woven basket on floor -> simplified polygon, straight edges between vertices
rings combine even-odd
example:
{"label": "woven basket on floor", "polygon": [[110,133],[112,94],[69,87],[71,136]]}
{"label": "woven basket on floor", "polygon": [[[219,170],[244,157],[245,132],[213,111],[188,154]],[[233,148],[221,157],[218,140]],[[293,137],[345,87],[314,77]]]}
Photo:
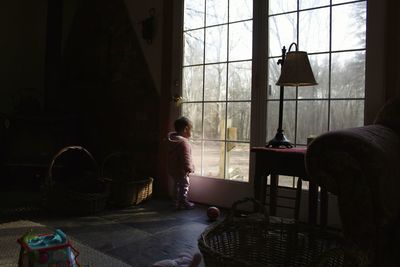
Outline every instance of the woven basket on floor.
{"label": "woven basket on floor", "polygon": [[111,184],[110,195],[110,199],[112,203],[118,206],[122,206],[137,205],[148,199],[152,197],[152,191],[153,177],[146,177],[145,179],[139,180],[124,181],[112,180]]}
{"label": "woven basket on floor", "polygon": [[153,191],[153,183],[154,179],[151,177],[139,177],[135,172],[133,164],[133,159],[129,153],[121,152],[114,152],[107,156],[104,160],[101,167],[101,173],[102,177],[106,177],[111,181],[110,190],[110,201],[112,205],[121,206],[137,205],[142,202],[151,198]]}
{"label": "woven basket on floor", "polygon": [[204,260],[206,267],[235,267],[290,266],[296,267],[307,266],[361,266],[361,259],[353,249],[346,249],[345,243],[338,234],[300,223],[284,221],[276,222],[270,221],[265,209],[262,208],[262,217],[259,213],[244,217],[234,217],[237,212],[236,206],[250,200],[260,209],[261,205],[253,199],[245,199],[245,200],[234,203],[231,213],[224,221],[215,223],[208,227],[202,234],[198,242],[199,248],[203,255]]}
{"label": "woven basket on floor", "polygon": [[[108,182],[100,177],[98,165],[91,153],[81,146],[67,146],[59,151],[53,158],[50,164],[44,187],[44,192],[45,204],[47,208],[53,211],[61,213],[83,215],[92,214],[104,210],[107,202],[108,194]],[[92,177],[83,175],[78,177],[69,177],[68,175],[62,179],[58,178],[54,173],[55,166],[60,156],[67,152],[74,152],[74,151],[83,156],[90,161]],[[74,168],[74,166],[62,166],[62,162],[60,169],[65,170],[67,168]],[[78,158],[77,162],[85,160],[80,158]]]}

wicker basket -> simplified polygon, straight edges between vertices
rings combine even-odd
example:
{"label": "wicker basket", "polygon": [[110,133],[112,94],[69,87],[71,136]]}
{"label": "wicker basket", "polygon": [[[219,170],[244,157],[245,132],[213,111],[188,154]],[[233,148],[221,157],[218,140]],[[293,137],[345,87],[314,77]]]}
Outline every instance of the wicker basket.
{"label": "wicker basket", "polygon": [[353,249],[343,249],[347,246],[338,234],[310,226],[304,224],[280,220],[280,222],[270,222],[266,210],[262,207],[262,213],[255,213],[249,216],[243,217],[234,217],[237,212],[236,205],[252,200],[254,204],[260,210],[261,205],[253,199],[246,199],[233,204],[231,213],[224,221],[215,223],[209,226],[202,234],[198,242],[199,248],[203,255],[206,267],[250,267],[273,266],[291,266],[295,267],[304,266],[361,266],[361,261],[359,256],[355,253]]}
{"label": "wicker basket", "polygon": [[[108,194],[108,187],[107,182],[99,176],[99,169],[97,163],[91,154],[84,148],[80,146],[67,146],[59,151],[53,158],[50,164],[44,187],[44,198],[46,207],[52,211],[66,213],[66,214],[83,215],[92,214],[104,210],[107,202]],[[56,163],[60,156],[65,153],[72,151],[82,152],[90,160],[93,176],[89,178],[83,174],[81,177],[69,177],[68,175],[62,179],[55,177],[54,170],[56,167]],[[82,161],[80,158],[78,161]]]}
{"label": "wicker basket", "polygon": [[[113,152],[104,159],[101,169],[101,173],[102,177],[106,177],[111,181],[110,192],[110,203],[117,206],[124,206],[137,205],[151,197],[153,192],[153,183],[154,179],[152,177],[138,178],[133,169],[133,161],[129,153],[121,152]],[[110,166],[112,162],[117,163],[119,169],[115,170],[116,165]]]}

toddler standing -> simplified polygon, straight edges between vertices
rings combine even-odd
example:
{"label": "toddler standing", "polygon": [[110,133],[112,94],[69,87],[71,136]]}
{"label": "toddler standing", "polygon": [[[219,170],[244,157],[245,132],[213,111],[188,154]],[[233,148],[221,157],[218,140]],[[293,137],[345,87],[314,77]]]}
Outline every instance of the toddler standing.
{"label": "toddler standing", "polygon": [[174,124],[175,132],[168,133],[168,172],[174,181],[174,195],[175,205],[177,209],[190,209],[194,208],[194,204],[188,201],[188,193],[190,184],[189,181],[189,173],[194,173],[194,166],[191,153],[191,147],[188,139],[191,137],[192,123],[187,117],[181,117],[175,120]]}

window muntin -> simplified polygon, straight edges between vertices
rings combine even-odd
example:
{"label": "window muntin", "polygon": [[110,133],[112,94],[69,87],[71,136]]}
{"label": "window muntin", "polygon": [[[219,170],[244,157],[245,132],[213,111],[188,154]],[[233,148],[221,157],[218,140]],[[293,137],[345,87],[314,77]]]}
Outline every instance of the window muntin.
{"label": "window muntin", "polygon": [[[185,11],[183,32],[184,49],[182,75],[182,87],[183,93],[182,114],[189,117],[193,122],[193,144],[192,148],[196,166],[196,174],[211,177],[245,182],[249,181],[250,117],[252,61],[252,44],[253,30],[252,15],[253,9],[252,0],[204,0],[200,5],[198,1],[186,0],[184,5]],[[198,21],[203,18],[202,24]],[[198,8],[196,4],[203,8]]]}
{"label": "window muntin", "polygon": [[[267,104],[266,141],[271,139],[276,133],[278,113],[279,87],[275,85],[280,73],[280,66],[275,63],[280,58],[282,46],[288,47],[292,42],[296,42],[301,50],[308,52],[316,80],[319,84],[313,87],[285,87],[285,98],[283,124],[286,136],[297,146],[305,146],[308,135],[317,135],[330,130],[362,125],[365,93],[365,49],[366,1],[312,0],[271,0],[265,13],[268,24],[268,57],[265,63],[268,67],[267,95]],[[182,74],[182,86],[184,101],[181,113],[190,117],[194,122],[193,142],[197,169],[196,174],[213,177],[247,181],[251,126],[243,123],[239,120],[241,116],[249,121],[252,84],[252,0],[186,0],[183,32],[184,40],[184,52]],[[247,166],[246,174],[234,175],[236,169],[246,169],[242,166]],[[231,140],[230,134],[236,130],[235,140]],[[280,179],[283,183],[293,184],[293,180],[287,181]]]}
{"label": "window muntin", "polygon": [[[297,146],[306,146],[308,135],[318,135],[327,131],[363,125],[364,117],[365,85],[365,47],[366,25],[366,1],[310,0],[289,1],[269,0],[268,24],[269,46],[267,63],[269,68],[268,74],[267,97],[267,134],[266,141],[272,139],[276,132],[278,117],[279,86],[274,85],[280,74],[280,67],[276,63],[281,55],[281,50],[284,45],[287,49],[292,42],[296,42],[300,50],[308,52],[311,65],[318,85],[311,87],[285,87],[283,119],[283,127],[286,137]],[[293,177],[283,177],[279,180],[280,185],[291,186],[293,182]]]}
{"label": "window muntin", "polygon": [[[288,9],[286,1],[272,0],[269,2],[276,14],[268,14],[269,52],[268,62],[269,70],[268,74],[267,101],[268,110],[267,125],[267,140],[272,139],[276,132],[278,111],[279,86],[274,85],[280,74],[280,67],[276,63],[280,57],[282,46],[288,47],[292,42],[297,42],[299,50],[307,51],[318,85],[310,87],[285,87],[284,111],[283,116],[283,127],[285,134],[291,142],[299,146],[306,146],[308,135],[316,135],[338,127],[349,127],[362,125],[364,120],[362,113],[364,107],[365,89],[365,49],[366,1],[341,1],[340,4],[330,5],[328,1],[319,1],[313,0],[299,1],[299,7],[294,10],[292,5]],[[315,118],[308,120],[302,117]]]}

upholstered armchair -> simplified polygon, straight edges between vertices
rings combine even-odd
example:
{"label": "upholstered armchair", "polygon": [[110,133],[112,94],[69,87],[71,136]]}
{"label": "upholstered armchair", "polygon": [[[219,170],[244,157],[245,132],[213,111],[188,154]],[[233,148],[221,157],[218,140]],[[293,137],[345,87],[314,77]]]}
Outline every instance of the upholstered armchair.
{"label": "upholstered armchair", "polygon": [[350,240],[355,242],[365,253],[373,266],[400,266],[400,96],[388,102],[380,111],[372,125],[328,132],[319,136],[309,145],[306,155],[306,168],[310,179],[326,189],[331,193],[337,195],[339,211],[344,235]]}

